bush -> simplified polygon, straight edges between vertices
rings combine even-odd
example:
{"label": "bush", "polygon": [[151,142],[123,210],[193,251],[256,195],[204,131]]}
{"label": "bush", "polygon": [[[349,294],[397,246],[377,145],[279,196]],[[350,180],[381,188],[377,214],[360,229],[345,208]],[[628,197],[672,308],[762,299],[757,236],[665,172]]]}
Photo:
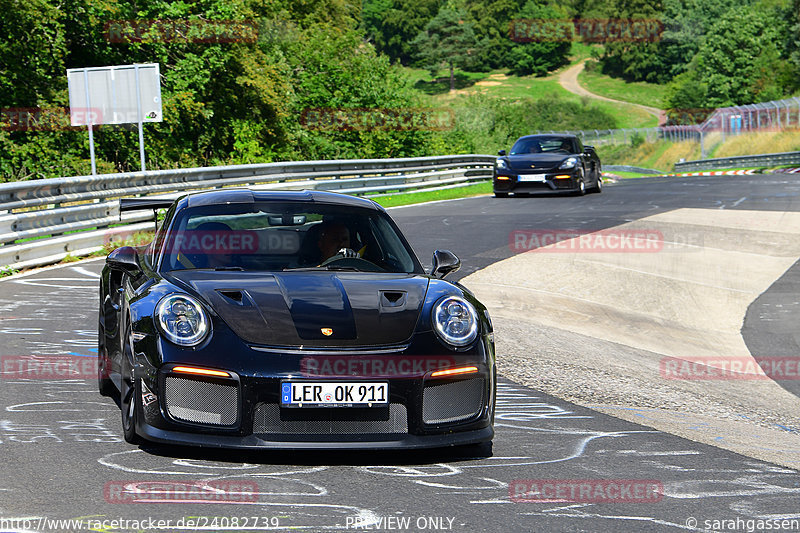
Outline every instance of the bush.
{"label": "bush", "polygon": [[636,132],[631,136],[630,143],[631,147],[635,148],[640,146],[641,145],[646,141],[645,137],[642,133]]}

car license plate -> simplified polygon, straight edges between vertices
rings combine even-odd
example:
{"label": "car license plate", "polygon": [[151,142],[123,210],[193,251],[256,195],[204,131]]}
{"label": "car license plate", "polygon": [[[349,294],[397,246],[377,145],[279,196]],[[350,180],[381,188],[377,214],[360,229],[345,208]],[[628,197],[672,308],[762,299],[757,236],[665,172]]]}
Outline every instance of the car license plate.
{"label": "car license plate", "polygon": [[542,174],[529,174],[527,175],[518,175],[518,181],[523,182],[546,182],[546,176]]}
{"label": "car license plate", "polygon": [[281,405],[285,407],[363,407],[382,406],[388,404],[388,382],[320,382],[298,381],[298,382],[281,382]]}

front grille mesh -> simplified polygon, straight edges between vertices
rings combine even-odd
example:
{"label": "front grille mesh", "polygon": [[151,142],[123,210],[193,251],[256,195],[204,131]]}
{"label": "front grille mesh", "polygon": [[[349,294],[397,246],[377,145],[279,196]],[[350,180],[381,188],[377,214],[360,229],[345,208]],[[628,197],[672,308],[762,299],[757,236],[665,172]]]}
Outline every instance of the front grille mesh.
{"label": "front grille mesh", "polygon": [[427,424],[436,424],[452,422],[463,420],[476,416],[482,408],[484,403],[485,382],[484,378],[475,378],[441,384],[425,386],[423,394],[423,421]]}
{"label": "front grille mesh", "polygon": [[281,420],[279,404],[263,403],[257,406],[254,417],[253,434],[311,434],[324,435],[347,434],[395,434],[408,432],[407,413],[405,405],[398,403],[389,404],[389,420],[385,421],[367,420]]}
{"label": "front grille mesh", "polygon": [[165,389],[164,396],[167,411],[172,418],[181,421],[222,426],[231,426],[237,423],[239,400],[238,386],[234,384],[226,385],[170,376],[166,376],[165,381]]}

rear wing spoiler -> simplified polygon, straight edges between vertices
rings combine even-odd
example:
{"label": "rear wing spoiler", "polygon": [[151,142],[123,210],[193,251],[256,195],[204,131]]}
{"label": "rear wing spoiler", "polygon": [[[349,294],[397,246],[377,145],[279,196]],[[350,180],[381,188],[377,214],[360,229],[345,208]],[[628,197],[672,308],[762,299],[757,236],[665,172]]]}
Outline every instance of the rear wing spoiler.
{"label": "rear wing spoiler", "polygon": [[138,210],[150,209],[155,210],[168,208],[174,203],[174,199],[162,198],[121,198],[119,201],[119,208],[120,212]]}

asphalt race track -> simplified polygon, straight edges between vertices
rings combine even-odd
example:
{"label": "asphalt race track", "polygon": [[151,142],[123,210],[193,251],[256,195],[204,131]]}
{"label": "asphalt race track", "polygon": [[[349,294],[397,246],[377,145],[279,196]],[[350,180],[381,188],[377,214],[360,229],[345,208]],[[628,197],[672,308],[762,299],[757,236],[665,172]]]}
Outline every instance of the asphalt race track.
{"label": "asphalt race track", "polygon": [[[225,452],[147,445],[135,447],[122,442],[118,409],[113,400],[99,396],[93,379],[23,378],[4,365],[0,381],[0,531],[256,531],[294,528],[301,530],[511,532],[542,531],[733,531],[800,530],[800,475],[796,471],[667,434],[583,408],[505,380],[500,384],[493,455],[482,456],[473,449],[414,453]],[[702,178],[661,178],[624,181],[585,197],[473,198],[390,210],[425,265],[435,248],[449,248],[460,256],[465,266],[453,278],[459,278],[512,255],[508,242],[511,231],[544,227],[603,229],[676,208],[800,211],[800,177],[791,174]],[[101,260],[62,266],[0,281],[0,356],[6,359],[70,355],[91,362],[96,354],[98,280]],[[779,313],[775,306],[795,298],[800,286],[800,267],[794,266],[752,305],[742,332],[750,350],[797,356],[797,305]],[[559,490],[588,483],[593,490],[575,502],[560,492],[528,499],[523,487],[552,485],[560,479]]]}

